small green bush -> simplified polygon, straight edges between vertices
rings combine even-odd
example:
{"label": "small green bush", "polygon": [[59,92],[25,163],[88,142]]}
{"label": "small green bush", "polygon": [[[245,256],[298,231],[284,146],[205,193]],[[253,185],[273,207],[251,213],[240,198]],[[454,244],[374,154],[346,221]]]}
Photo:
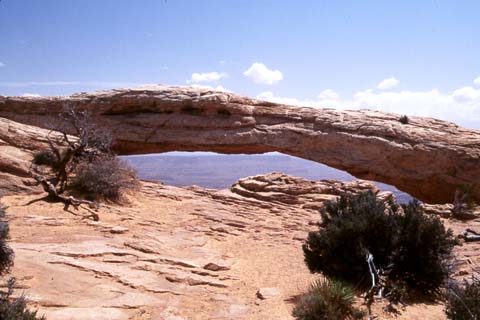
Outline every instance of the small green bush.
{"label": "small green bush", "polygon": [[[14,255],[13,251],[6,242],[9,236],[9,228],[8,223],[4,221],[0,221],[0,276],[8,273],[13,264]],[[5,216],[5,212],[4,208],[0,206],[0,218],[3,218]]]}
{"label": "small green bush", "polygon": [[388,275],[389,279],[395,282],[405,283],[408,288],[414,289],[428,295],[436,294],[440,293],[439,289],[445,282],[449,275],[449,270],[447,265],[452,249],[456,242],[454,238],[452,230],[446,230],[443,224],[437,216],[424,214],[421,208],[417,202],[411,202],[403,207],[404,214],[396,216],[398,228],[394,231],[394,249],[390,257],[389,262],[392,266]]}
{"label": "small green bush", "polygon": [[370,275],[365,253],[370,252],[373,256],[376,267],[382,270],[388,282],[385,288],[392,298],[413,291],[427,295],[438,294],[440,288],[449,275],[447,262],[455,241],[451,230],[446,230],[438,217],[425,215],[418,202],[414,201],[400,208],[396,203],[379,201],[372,191],[358,196],[341,196],[338,202],[329,203],[321,213],[322,223],[318,231],[309,233],[307,241],[303,246],[306,263],[311,272],[321,272],[327,276],[339,278],[360,288],[368,288],[371,284]]}
{"label": "small green bush", "polygon": [[115,201],[119,200],[123,191],[128,190],[132,190],[138,187],[138,182],[135,170],[130,167],[128,163],[120,159],[113,157],[100,157],[91,162],[84,162],[80,163],[72,180],[71,184],[71,188],[81,192],[92,200],[105,199]]}
{"label": "small green bush", "polygon": [[340,320],[347,319],[362,319],[364,313],[353,306],[354,300],[354,293],[352,289],[338,281],[325,279],[315,281],[304,295],[300,297],[295,306],[293,312],[293,316],[299,320],[327,320],[336,319]]}
{"label": "small green bush", "polygon": [[343,196],[336,202],[327,203],[326,209],[321,211],[322,221],[319,231],[309,232],[307,242],[303,246],[305,261],[310,271],[314,273],[319,272],[333,278],[339,278],[344,281],[355,284],[368,273],[368,266],[365,259],[365,248],[373,254],[376,265],[387,265],[389,257],[394,248],[392,232],[396,227],[396,222],[392,213],[385,214],[386,208],[384,202],[376,201],[375,194],[368,192],[355,197],[351,196]]}
{"label": "small green bush", "polygon": [[399,118],[399,122],[403,124],[407,124],[409,123],[409,119],[408,116],[404,115]]}
{"label": "small green bush", "polygon": [[32,162],[37,165],[45,165],[53,168],[57,167],[58,159],[54,152],[50,150],[42,150],[38,152],[36,152],[33,156],[33,160]]}
{"label": "small green bush", "polygon": [[44,315],[40,318],[37,317],[37,311],[32,311],[28,310],[27,305],[27,300],[23,295],[17,298],[12,298],[13,288],[15,281],[12,277],[7,283],[7,291],[5,292],[0,291],[0,320],[45,320]]}
{"label": "small green bush", "polygon": [[[22,296],[15,299],[11,297],[15,281],[12,277],[7,283],[7,292],[0,291],[0,320],[37,320],[36,316],[37,312],[32,312],[27,309],[26,299]],[[8,223],[4,221],[0,221],[0,276],[7,274],[13,265],[14,251],[7,245],[6,240],[8,239],[9,233]],[[0,218],[5,217],[5,209],[0,205]],[[40,320],[45,318],[42,317]]]}
{"label": "small green bush", "polygon": [[473,277],[470,281],[464,280],[463,285],[462,285],[457,282],[452,282],[448,285],[446,293],[446,314],[449,319],[458,320],[462,320],[466,319],[471,320],[476,320],[480,319],[480,279]]}

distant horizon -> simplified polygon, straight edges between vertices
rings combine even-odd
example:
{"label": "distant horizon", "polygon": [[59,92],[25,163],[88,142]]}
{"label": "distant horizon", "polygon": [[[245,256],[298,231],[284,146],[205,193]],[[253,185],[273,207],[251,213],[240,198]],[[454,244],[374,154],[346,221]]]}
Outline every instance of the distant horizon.
{"label": "distant horizon", "polygon": [[[121,156],[126,160],[138,171],[139,177],[143,179],[161,181],[169,185],[182,187],[196,185],[207,188],[220,189],[228,188],[239,179],[252,176],[274,172],[280,172],[310,180],[333,180],[342,181],[365,180],[356,177],[343,170],[339,170],[321,163],[292,156],[277,152],[272,152],[261,154],[222,154],[210,152],[172,152],[156,154]],[[393,192],[401,203],[407,202],[412,199],[410,195],[399,190],[395,186],[373,181],[380,189]]]}
{"label": "distant horizon", "polygon": [[158,155],[167,156],[223,156],[243,156],[241,155],[248,156],[252,155],[273,156],[289,156],[279,152],[274,152],[256,153],[252,154],[246,153],[242,153],[230,154],[214,152],[206,151],[170,151],[170,152],[143,154],[130,155],[127,157],[137,157],[160,156]]}

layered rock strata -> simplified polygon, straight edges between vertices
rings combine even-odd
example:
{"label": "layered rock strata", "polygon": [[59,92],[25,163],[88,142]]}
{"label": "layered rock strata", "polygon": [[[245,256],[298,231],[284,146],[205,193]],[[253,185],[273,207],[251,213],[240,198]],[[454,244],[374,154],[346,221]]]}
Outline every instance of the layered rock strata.
{"label": "layered rock strata", "polygon": [[475,198],[480,198],[480,132],[463,128],[451,123],[430,118],[410,117],[406,124],[399,121],[400,115],[368,110],[344,111],[329,109],[302,108],[256,100],[235,94],[188,87],[154,86],[76,94],[66,97],[0,97],[0,116],[22,123],[43,127],[52,122],[65,105],[88,109],[98,123],[111,127],[117,143],[116,148],[120,154],[140,154],[171,151],[212,151],[224,153],[259,153],[275,151],[319,162],[348,172],[360,178],[388,183],[426,202],[437,203],[452,202],[456,188],[463,186],[470,187]]}

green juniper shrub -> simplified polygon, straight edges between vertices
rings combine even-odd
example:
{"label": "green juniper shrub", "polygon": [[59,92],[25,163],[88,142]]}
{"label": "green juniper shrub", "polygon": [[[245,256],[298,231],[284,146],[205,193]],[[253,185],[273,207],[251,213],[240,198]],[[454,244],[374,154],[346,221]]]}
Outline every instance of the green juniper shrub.
{"label": "green juniper shrub", "polygon": [[[21,296],[17,298],[12,298],[13,288],[15,281],[12,277],[11,279],[7,281],[6,292],[0,290],[0,320],[41,320],[45,317],[39,318],[36,317],[37,311],[29,311],[27,308],[27,302],[24,296]],[[13,264],[14,252],[6,243],[9,234],[8,223],[4,221],[0,221],[0,277],[8,273]],[[0,205],[0,218],[3,218],[5,214],[5,209]]]}
{"label": "green juniper shrub", "polygon": [[403,124],[407,124],[409,123],[409,119],[408,116],[404,115],[399,118],[399,122]]}
{"label": "green juniper shrub", "polygon": [[293,316],[298,320],[325,320],[336,319],[340,320],[345,319],[362,319],[364,314],[362,311],[353,306],[355,296],[352,288],[338,281],[334,280],[325,279],[313,282],[308,291],[299,298],[295,305],[293,312]]}
{"label": "green juniper shrub", "polygon": [[40,318],[37,317],[37,311],[30,311],[27,307],[27,301],[24,295],[17,298],[12,298],[11,296],[13,292],[13,287],[15,283],[15,279],[11,278],[7,283],[7,292],[0,291],[0,320],[45,320],[44,315]]}
{"label": "green juniper shrub", "polygon": [[326,276],[339,278],[345,281],[356,284],[368,271],[368,266],[365,259],[365,249],[368,248],[375,258],[375,263],[379,265],[387,265],[389,254],[393,251],[394,245],[391,233],[396,226],[393,213],[385,214],[386,208],[384,202],[376,201],[374,192],[367,192],[356,197],[348,196],[341,196],[338,202],[331,202],[327,204],[326,209],[321,211],[322,221],[319,231],[309,232],[307,242],[303,246],[306,264],[311,272],[321,272]]}
{"label": "green juniper shrub", "polygon": [[326,209],[321,211],[322,222],[318,231],[310,232],[307,240],[303,247],[306,263],[311,272],[321,272],[326,276],[339,278],[360,288],[368,288],[371,284],[370,275],[366,258],[367,251],[373,255],[375,267],[382,270],[387,282],[385,286],[386,294],[396,298],[399,293],[422,293],[428,295],[436,293],[449,275],[447,262],[455,241],[452,232],[446,230],[438,217],[425,215],[419,203],[415,201],[401,207],[391,201],[386,203],[377,199],[372,191],[363,194],[342,196],[338,201],[327,204]]}
{"label": "green juniper shrub", "polygon": [[54,168],[57,166],[58,159],[54,152],[46,149],[47,150],[42,150],[35,153],[33,157],[33,163],[37,165],[45,165]]}
{"label": "green juniper shrub", "polygon": [[404,215],[397,215],[398,225],[398,229],[394,233],[395,238],[392,240],[396,244],[388,262],[393,265],[388,274],[389,279],[395,282],[403,283],[409,288],[414,289],[427,295],[431,295],[440,294],[439,289],[445,282],[449,275],[448,263],[452,249],[456,242],[452,230],[446,230],[443,224],[437,216],[429,215],[424,214],[422,209],[417,201],[413,201],[403,206]]}
{"label": "green juniper shrub", "polygon": [[446,292],[446,314],[449,319],[458,320],[462,320],[466,319],[471,320],[476,320],[480,319],[480,279],[473,277],[469,281],[464,279],[463,284],[453,281],[448,284]]}
{"label": "green juniper shrub", "polygon": [[[14,254],[12,249],[7,245],[6,241],[9,235],[9,228],[8,223],[4,221],[0,221],[0,276],[4,275],[4,274],[8,273],[13,263]],[[5,215],[5,210],[0,204],[0,218],[3,218]]]}

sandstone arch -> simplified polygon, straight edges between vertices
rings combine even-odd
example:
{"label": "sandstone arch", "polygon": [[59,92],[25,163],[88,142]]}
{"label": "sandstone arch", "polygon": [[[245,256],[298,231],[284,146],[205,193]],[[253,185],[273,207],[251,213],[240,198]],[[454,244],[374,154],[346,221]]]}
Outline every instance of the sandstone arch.
{"label": "sandstone arch", "polygon": [[408,124],[403,124],[398,121],[400,115],[367,110],[354,111],[302,108],[260,101],[229,93],[186,87],[156,86],[146,86],[137,88],[76,94],[68,97],[46,97],[38,98],[16,97],[0,97],[0,116],[19,122],[42,127],[52,120],[66,103],[88,109],[97,120],[112,127],[117,143],[116,149],[121,154],[140,154],[170,151],[212,151],[224,153],[259,153],[275,151],[319,162],[348,172],[358,177],[388,183],[424,201],[432,203],[452,202],[455,190],[460,186],[470,186],[475,197],[480,200],[480,132],[463,128],[451,123],[430,118],[411,117]]}

